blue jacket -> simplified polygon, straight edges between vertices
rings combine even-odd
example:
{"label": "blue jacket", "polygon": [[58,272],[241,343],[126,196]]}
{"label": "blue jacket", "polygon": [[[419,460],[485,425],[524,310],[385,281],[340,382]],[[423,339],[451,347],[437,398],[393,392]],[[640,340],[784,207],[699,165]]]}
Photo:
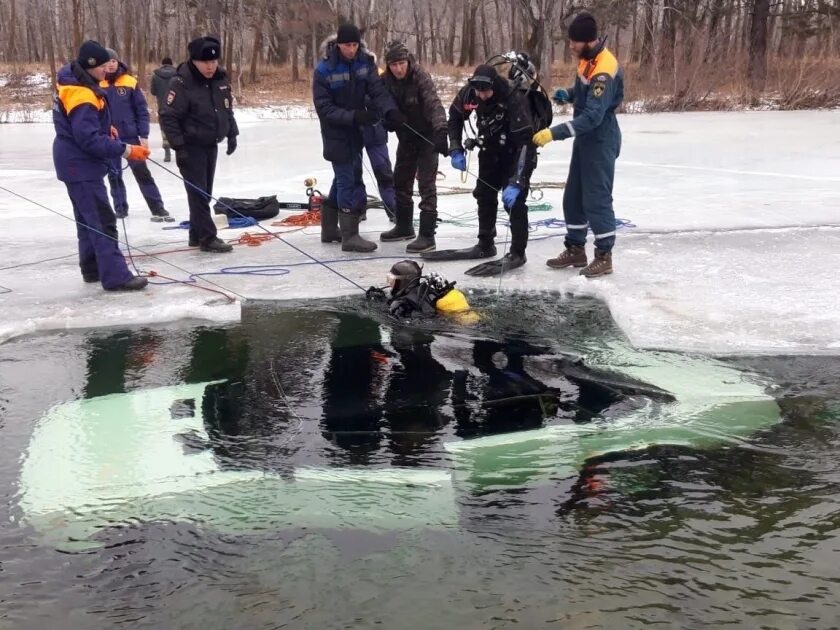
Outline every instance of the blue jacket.
{"label": "blue jacket", "polygon": [[364,109],[368,103],[383,115],[396,108],[380,77],[373,58],[362,46],[352,61],[343,60],[337,45],[329,48],[326,56],[315,69],[313,83],[313,101],[320,121],[324,159],[333,162],[350,162],[354,154],[361,151],[363,146],[362,130],[353,121],[353,111]]}
{"label": "blue jacket", "polygon": [[112,120],[122,139],[135,141],[139,138],[149,138],[149,112],[146,100],[138,84],[137,79],[130,75],[126,66],[120,61],[117,71],[100,82],[100,87],[105,91]]}
{"label": "blue jacket", "polygon": [[574,115],[571,121],[552,127],[552,135],[555,140],[564,140],[573,136],[576,142],[600,142],[606,139],[621,136],[615,113],[624,99],[624,76],[623,71],[614,55],[605,47],[603,41],[593,50],[590,58],[580,60],[574,87],[569,93],[574,107]]}
{"label": "blue jacket", "polygon": [[53,107],[53,119],[56,135],[53,145],[53,159],[58,179],[65,182],[76,182],[101,180],[106,174],[111,161],[121,156],[125,149],[125,144],[110,137],[111,120],[104,92],[99,87],[96,81],[75,61],[60,68],[57,77],[57,91]]}

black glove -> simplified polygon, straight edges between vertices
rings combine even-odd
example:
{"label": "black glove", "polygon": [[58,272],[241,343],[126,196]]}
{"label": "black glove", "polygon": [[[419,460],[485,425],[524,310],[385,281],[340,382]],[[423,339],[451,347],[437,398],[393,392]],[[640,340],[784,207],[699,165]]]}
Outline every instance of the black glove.
{"label": "black glove", "polygon": [[386,113],[383,125],[388,131],[397,131],[406,121],[405,117],[398,109],[392,109]]}
{"label": "black glove", "polygon": [[362,126],[363,125],[371,125],[375,123],[378,119],[377,115],[369,110],[364,109],[362,110],[354,110],[353,115],[353,120],[354,124]]}
{"label": "black glove", "polygon": [[227,142],[227,148],[226,155],[232,155],[237,148],[237,140],[235,136],[229,136]]}
{"label": "black glove", "polygon": [[449,155],[449,151],[448,134],[446,129],[442,129],[434,133],[434,146],[436,151],[445,157]]}

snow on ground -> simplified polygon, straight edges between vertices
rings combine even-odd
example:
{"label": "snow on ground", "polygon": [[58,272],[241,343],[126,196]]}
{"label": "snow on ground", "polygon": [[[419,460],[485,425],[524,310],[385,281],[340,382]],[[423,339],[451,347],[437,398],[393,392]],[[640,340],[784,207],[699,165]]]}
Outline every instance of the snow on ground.
{"label": "snow on ground", "polygon": [[[561,250],[563,229],[540,227],[532,233],[527,265],[504,276],[501,290],[549,291],[600,296],[631,341],[638,346],[724,354],[840,352],[840,149],[840,112],[746,112],[623,116],[624,144],[616,175],[615,214],[635,226],[621,228],[614,256],[615,274],[589,282],[572,271],[550,271],[543,262]],[[239,319],[239,304],[226,305],[220,296],[185,285],[160,285],[138,294],[107,293],[80,280],[75,255],[75,228],[69,221],[0,190],[0,231],[5,237],[0,284],[12,291],[1,295],[0,341],[41,330],[166,322],[182,319],[229,321]],[[247,299],[311,298],[355,294],[359,290],[278,239],[255,247],[238,245],[230,255],[210,255],[186,248],[186,231],[164,229],[152,223],[132,176],[126,173],[131,209],[126,225],[130,243],[148,253],[182,250],[155,258],[138,258],[139,267],[184,280],[191,273],[219,273],[205,278]],[[317,120],[255,120],[243,115],[239,151],[230,158],[220,153],[215,195],[247,197],[276,194],[285,201],[305,201],[303,180],[314,175],[327,190],[332,172],[322,159]],[[50,125],[5,125],[0,128],[0,184],[67,216],[73,215],[63,184],[55,180],[50,151],[53,132]],[[317,227],[284,234],[289,243],[322,260],[362,286],[381,285],[393,260],[404,258],[404,243],[382,244],[372,256],[342,254],[339,246],[320,244]],[[555,143],[542,150],[534,181],[564,181],[572,144]],[[170,210],[179,220],[188,218],[183,184],[157,164],[150,164]],[[464,277],[469,261],[426,265],[465,287],[498,290],[499,280]],[[463,247],[475,241],[475,227],[444,223],[438,233],[438,248]],[[475,213],[470,195],[440,196],[439,207],[444,218]],[[562,216],[562,190],[546,187],[544,200],[554,205],[550,212],[532,212],[531,221]],[[371,210],[363,230],[374,236],[389,225],[382,210]],[[455,171],[442,162],[443,186],[462,186]],[[153,133],[153,159],[162,161],[158,133]],[[498,245],[501,252],[506,229],[500,223]],[[220,234],[235,239],[242,231],[228,230]]]}

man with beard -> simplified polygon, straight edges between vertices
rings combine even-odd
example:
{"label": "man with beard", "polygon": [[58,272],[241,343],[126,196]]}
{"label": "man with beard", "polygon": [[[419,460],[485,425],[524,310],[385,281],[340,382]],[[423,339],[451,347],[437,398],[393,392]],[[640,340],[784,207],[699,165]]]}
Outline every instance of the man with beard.
{"label": "man with beard", "polygon": [[[613,270],[611,254],[614,245],[616,228],[612,197],[615,166],[621,147],[621,133],[615,113],[624,97],[623,72],[615,57],[598,37],[596,21],[590,13],[580,13],[569,26],[570,49],[579,56],[578,71],[574,87],[570,90],[559,88],[553,98],[559,103],[568,102],[574,104],[574,116],[571,121],[541,130],[533,136],[534,143],[541,147],[555,140],[574,139],[570,169],[564,193],[563,208],[567,231],[564,253],[546,262],[552,268],[584,267],[579,274],[589,278],[611,274]],[[595,242],[595,258],[589,265],[584,247],[588,228],[592,229]]]}

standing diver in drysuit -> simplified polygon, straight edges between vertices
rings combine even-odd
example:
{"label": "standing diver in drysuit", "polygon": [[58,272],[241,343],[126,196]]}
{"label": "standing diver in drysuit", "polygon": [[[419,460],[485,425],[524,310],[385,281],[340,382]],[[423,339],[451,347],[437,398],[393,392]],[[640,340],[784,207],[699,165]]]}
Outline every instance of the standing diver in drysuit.
{"label": "standing diver in drysuit", "polygon": [[397,319],[430,318],[440,314],[454,316],[460,323],[475,323],[479,319],[477,314],[470,309],[470,305],[461,291],[455,288],[455,282],[449,282],[436,273],[423,275],[422,268],[416,261],[406,259],[393,265],[387,276],[390,297],[387,297],[383,290],[377,287],[370,287],[366,293],[368,299],[387,299],[389,313]]}

